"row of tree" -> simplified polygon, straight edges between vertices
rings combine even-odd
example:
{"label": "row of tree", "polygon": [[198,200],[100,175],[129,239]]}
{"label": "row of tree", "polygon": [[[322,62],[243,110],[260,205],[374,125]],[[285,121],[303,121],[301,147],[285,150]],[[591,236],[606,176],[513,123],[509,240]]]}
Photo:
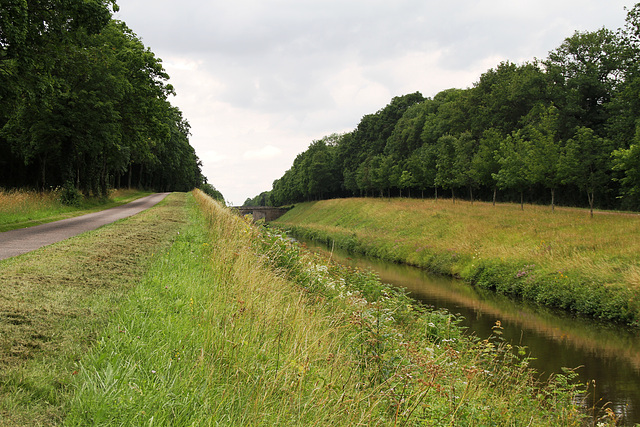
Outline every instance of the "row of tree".
{"label": "row of tree", "polygon": [[0,187],[25,187],[48,188],[67,184],[75,186],[86,194],[104,195],[109,187],[134,186],[166,191],[184,191],[203,185],[206,181],[201,172],[201,164],[189,140],[189,125],[178,108],[171,105],[167,98],[175,92],[160,61],[124,23],[113,19],[111,14],[118,9],[114,0],[3,0],[0,16]]}
{"label": "row of tree", "polygon": [[446,190],[454,200],[460,194],[473,201],[477,197],[495,201],[498,191],[502,200],[544,202],[607,207],[640,209],[640,8],[640,3],[628,12],[626,26],[614,32],[604,28],[594,32],[576,33],[567,39],[544,60],[517,65],[506,61],[483,74],[471,88],[446,90],[426,99],[418,92],[394,98],[385,108],[362,118],[356,129],[346,134],[334,134],[312,143],[306,151],[297,156],[291,168],[273,184],[272,190],[247,200],[247,204],[281,205],[308,200],[359,195],[438,196],[438,190]]}

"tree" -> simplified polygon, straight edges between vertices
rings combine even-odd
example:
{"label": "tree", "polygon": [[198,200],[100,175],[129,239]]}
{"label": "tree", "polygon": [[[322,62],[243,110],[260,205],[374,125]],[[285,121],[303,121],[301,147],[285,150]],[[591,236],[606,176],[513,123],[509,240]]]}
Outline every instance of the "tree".
{"label": "tree", "polygon": [[475,181],[480,185],[488,186],[493,189],[493,196],[492,200],[494,207],[496,202],[497,186],[497,182],[494,176],[500,171],[500,164],[497,159],[497,154],[500,148],[500,144],[504,137],[498,130],[492,128],[485,131],[479,142],[478,150],[474,155],[471,161],[470,172],[473,176]]}
{"label": "tree", "polygon": [[403,170],[400,176],[399,183],[398,183],[401,190],[403,189],[407,189],[407,193],[408,197],[411,197],[411,194],[410,190],[416,183],[416,181],[411,172],[406,170]]}
{"label": "tree", "polygon": [[437,145],[429,145],[425,144],[419,149],[414,152],[420,169],[420,174],[415,176],[421,178],[421,186],[425,188],[430,187],[434,187],[434,194],[436,201],[438,197],[436,176],[437,174]]}
{"label": "tree", "polygon": [[[103,29],[110,20],[111,13],[108,7],[111,3],[95,0],[42,0],[24,1],[10,0],[0,13],[0,75],[9,77],[0,99],[0,110],[7,113],[0,123],[2,136],[11,146],[12,153],[27,166],[37,164],[39,171],[37,175],[41,188],[47,184],[48,169],[52,172],[52,178],[60,183],[67,179],[70,142],[67,133],[73,130],[64,121],[72,121],[77,117],[65,110],[87,101],[93,94],[75,90],[71,94],[69,81],[91,66],[85,61],[89,53],[84,50],[89,39]],[[107,106],[99,111],[93,110],[98,115],[112,115]],[[100,126],[104,121],[90,121],[85,124]],[[66,71],[73,69],[71,75]],[[77,71],[76,66],[83,66]]]}
{"label": "tree", "polygon": [[557,188],[561,183],[561,177],[559,171],[561,159],[562,149],[561,145],[557,138],[558,132],[558,120],[559,116],[557,108],[553,106],[546,108],[542,107],[543,111],[539,115],[538,121],[533,125],[529,125],[523,129],[522,134],[527,140],[527,165],[526,170],[528,181],[533,184],[540,184],[551,191],[551,201],[552,211],[555,211],[555,192]]}
{"label": "tree", "polygon": [[413,152],[407,161],[406,165],[408,170],[411,174],[414,181],[412,185],[421,191],[421,197],[424,198],[424,191],[430,184],[427,180],[426,169],[423,164],[423,160],[421,156],[422,149],[418,149]]}
{"label": "tree", "polygon": [[358,188],[361,194],[368,196],[370,190],[374,190],[374,176],[371,163],[372,159],[371,156],[366,158],[364,162],[360,164],[357,170],[356,177]]}
{"label": "tree", "polygon": [[634,140],[628,149],[617,149],[612,153],[613,161],[613,169],[620,175],[615,179],[620,182],[622,186],[621,190],[621,194],[625,199],[626,205],[635,209],[640,208],[640,126],[638,126]]}
{"label": "tree", "polygon": [[335,187],[334,180],[334,174],[331,169],[331,161],[329,148],[324,140],[313,142],[307,152],[310,157],[308,167],[308,191],[311,196],[318,199],[323,199],[325,194],[333,192]]}
{"label": "tree", "polygon": [[501,169],[493,176],[499,189],[512,189],[516,191],[520,194],[520,198],[521,210],[524,210],[524,202],[523,193],[529,184],[526,159],[527,153],[527,144],[520,130],[508,136],[501,142],[499,151],[495,154]]}
{"label": "tree", "polygon": [[410,106],[398,121],[392,133],[387,140],[385,146],[384,153],[391,156],[397,161],[407,159],[413,151],[414,151],[422,145],[421,134],[424,127],[425,119],[429,100]]}
{"label": "tree", "polygon": [[370,163],[371,171],[371,178],[373,190],[380,190],[380,198],[384,197],[384,190],[389,188],[389,171],[385,169],[384,160],[389,157],[382,155],[377,155],[372,158]]}
{"label": "tree", "polygon": [[458,182],[455,166],[455,148],[457,143],[457,139],[449,134],[438,139],[437,148],[436,169],[435,184],[445,189],[450,189],[452,196],[452,202],[455,203],[455,196],[454,189]]}
{"label": "tree", "polygon": [[446,135],[456,135],[468,130],[468,120],[470,115],[468,111],[467,95],[467,91],[459,89],[448,89],[438,93],[432,101],[428,101],[425,107],[427,112],[421,136],[422,142],[428,144],[436,144],[439,138]]}
{"label": "tree", "polygon": [[455,139],[454,146],[454,154],[453,171],[455,175],[455,183],[460,186],[468,188],[471,203],[473,203],[473,188],[477,187],[478,183],[472,169],[472,161],[475,154],[476,146],[476,141],[474,140],[469,132],[465,132]]}
{"label": "tree", "polygon": [[400,182],[402,174],[403,168],[401,164],[396,163],[392,163],[389,176],[389,183],[390,187],[397,188],[399,191],[399,196],[402,197],[402,188]]}
{"label": "tree", "polygon": [[623,80],[625,68],[625,51],[617,35],[611,31],[604,28],[594,32],[578,32],[564,41],[560,47],[550,53],[548,58],[544,63],[552,84],[557,89],[553,99],[562,114],[561,121],[564,125],[562,136],[570,135],[577,126],[589,127],[598,133],[602,132],[608,116],[605,106],[611,99],[614,92]]}
{"label": "tree", "polygon": [[507,134],[522,127],[522,120],[537,103],[550,104],[550,97],[548,90],[547,77],[540,67],[539,63],[535,62],[519,65],[509,62],[502,62],[494,69],[490,69],[481,76],[479,80],[469,92],[469,102],[472,113],[470,117],[470,129],[473,135],[479,137],[486,130],[493,128],[502,133]]}
{"label": "tree", "polygon": [[571,183],[587,193],[590,210],[590,216],[593,217],[593,208],[596,191],[602,191],[610,180],[609,171],[611,167],[610,162],[611,142],[596,135],[591,128],[581,127],[576,130],[575,136],[567,141],[565,153],[560,164],[560,169],[563,179],[563,183]]}
{"label": "tree", "polygon": [[[625,27],[619,32],[620,54],[619,59],[624,80],[620,81],[610,103],[603,105],[608,114],[607,133],[608,139],[612,140],[617,148],[629,148],[635,136],[637,120],[640,115],[640,62],[638,58],[640,54],[640,2],[628,11]],[[605,136],[604,132],[599,134]]]}
{"label": "tree", "polygon": [[[0,84],[0,153],[9,154],[13,167],[24,177],[15,181],[18,185],[36,185],[42,187],[72,182],[87,194],[105,195],[109,186],[120,185],[120,179],[126,171],[130,187],[135,165],[139,185],[154,188],[192,188],[202,183],[200,162],[188,141],[188,124],[179,111],[171,106],[167,99],[174,91],[160,62],[123,23],[112,20],[109,7],[118,8],[109,0],[36,0],[30,1],[8,0],[8,7],[0,12],[0,76],[7,77],[10,84]],[[0,174],[0,184],[7,182],[7,175]]]}

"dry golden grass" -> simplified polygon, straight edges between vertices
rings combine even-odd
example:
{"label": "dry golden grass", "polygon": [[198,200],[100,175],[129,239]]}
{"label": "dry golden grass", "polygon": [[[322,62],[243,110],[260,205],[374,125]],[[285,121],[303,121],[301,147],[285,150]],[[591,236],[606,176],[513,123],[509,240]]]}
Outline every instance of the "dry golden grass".
{"label": "dry golden grass", "polygon": [[33,191],[19,190],[6,190],[0,189],[0,216],[30,210],[46,208],[49,208],[57,205],[57,194],[54,192],[46,192],[42,193]]}

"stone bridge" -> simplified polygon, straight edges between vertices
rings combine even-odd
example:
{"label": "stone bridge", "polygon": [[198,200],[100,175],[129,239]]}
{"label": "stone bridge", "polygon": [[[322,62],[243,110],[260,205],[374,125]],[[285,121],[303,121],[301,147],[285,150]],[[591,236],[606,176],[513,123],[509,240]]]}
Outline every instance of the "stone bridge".
{"label": "stone bridge", "polygon": [[253,207],[249,206],[239,206],[232,209],[237,210],[241,216],[250,214],[253,216],[253,220],[256,221],[263,219],[267,222],[273,221],[281,216],[291,208],[281,208],[271,207],[257,206]]}

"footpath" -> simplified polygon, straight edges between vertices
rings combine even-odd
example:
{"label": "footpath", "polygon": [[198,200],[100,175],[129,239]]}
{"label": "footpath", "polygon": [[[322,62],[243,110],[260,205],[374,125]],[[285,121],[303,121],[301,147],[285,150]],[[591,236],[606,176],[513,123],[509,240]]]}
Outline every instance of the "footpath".
{"label": "footpath", "polygon": [[170,193],[158,193],[135,200],[124,205],[85,215],[22,229],[18,229],[0,233],[0,260],[23,254],[77,235],[87,231],[93,230],[121,219],[129,217],[147,209],[162,201]]}

